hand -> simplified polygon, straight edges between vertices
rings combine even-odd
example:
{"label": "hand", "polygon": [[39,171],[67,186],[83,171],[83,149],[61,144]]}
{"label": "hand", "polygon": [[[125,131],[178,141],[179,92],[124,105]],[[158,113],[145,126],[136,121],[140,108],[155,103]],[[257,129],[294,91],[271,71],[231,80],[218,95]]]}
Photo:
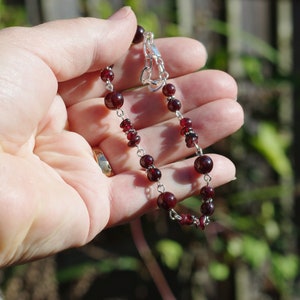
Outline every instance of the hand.
{"label": "hand", "polygon": [[[126,139],[119,127],[120,120],[113,111],[109,111],[103,104],[105,85],[99,78],[99,70],[114,63],[115,78],[113,82],[116,90],[123,90],[138,86],[139,74],[143,66],[142,45],[130,46],[136,29],[136,18],[129,8],[124,8],[108,20],[85,18],[51,22],[31,28],[10,28],[0,31],[0,132],[1,142],[0,165],[0,266],[6,266],[46,256],[67,248],[84,245],[92,239],[105,227],[128,221],[155,208],[157,195],[156,186],[149,183],[139,165],[135,150],[126,146]],[[199,145],[206,147],[237,130],[243,122],[242,109],[236,101],[237,89],[235,81],[224,72],[209,70],[194,72],[205,64],[206,54],[204,47],[197,41],[185,38],[158,39],[156,44],[162,54],[171,79],[177,88],[176,97],[182,101],[184,114],[193,119],[193,127],[199,134]],[[146,87],[124,92],[125,100],[124,110],[133,122],[142,138],[141,146],[156,159],[155,163],[163,173],[162,181],[168,190],[174,193],[179,200],[198,192],[204,180],[193,171],[193,159],[181,160],[195,150],[185,148],[183,138],[177,134],[178,121],[166,108],[160,92],[152,93]],[[212,185],[217,186],[232,180],[235,176],[234,164],[223,156],[210,154],[214,161]],[[91,147],[98,147],[102,149],[116,174],[109,178],[103,175],[94,159]]]}

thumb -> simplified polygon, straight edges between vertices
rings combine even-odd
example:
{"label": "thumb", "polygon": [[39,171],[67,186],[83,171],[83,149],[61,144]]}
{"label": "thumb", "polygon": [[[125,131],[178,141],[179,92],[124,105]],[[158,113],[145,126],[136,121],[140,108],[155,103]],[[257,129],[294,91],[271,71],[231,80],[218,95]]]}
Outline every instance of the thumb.
{"label": "thumb", "polygon": [[[79,76],[87,72],[97,70],[112,64],[125,54],[129,47],[136,31],[136,18],[130,7],[124,7],[108,20],[103,20],[92,18],[83,18],[54,21],[30,28],[22,27],[11,27],[0,31],[0,66],[1,71],[0,82],[0,131],[1,149],[9,149],[15,153],[30,138],[50,107],[57,92],[57,81],[65,81]],[[4,141],[8,141],[4,146]]]}
{"label": "thumb", "polygon": [[130,7],[123,7],[107,20],[91,18],[81,18],[66,20],[59,20],[42,24],[31,28],[19,28],[12,33],[6,35],[10,43],[26,49],[40,57],[52,70],[58,81],[63,81],[68,80],[90,71],[94,71],[108,65],[112,64],[120,58],[128,49],[134,36],[136,29],[136,18]]}

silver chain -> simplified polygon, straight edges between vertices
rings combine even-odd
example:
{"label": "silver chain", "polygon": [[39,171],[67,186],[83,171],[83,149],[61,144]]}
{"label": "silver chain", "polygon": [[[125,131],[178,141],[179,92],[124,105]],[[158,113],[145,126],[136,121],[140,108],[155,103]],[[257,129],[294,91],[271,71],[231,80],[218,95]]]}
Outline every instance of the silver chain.
{"label": "silver chain", "polygon": [[143,85],[148,85],[150,90],[151,91],[155,91],[159,90],[162,86],[166,84],[166,82],[169,77],[169,73],[165,70],[164,62],[159,51],[154,43],[153,39],[154,35],[150,32],[144,32],[144,42],[143,46],[145,58],[145,64],[141,74],[140,79]]}

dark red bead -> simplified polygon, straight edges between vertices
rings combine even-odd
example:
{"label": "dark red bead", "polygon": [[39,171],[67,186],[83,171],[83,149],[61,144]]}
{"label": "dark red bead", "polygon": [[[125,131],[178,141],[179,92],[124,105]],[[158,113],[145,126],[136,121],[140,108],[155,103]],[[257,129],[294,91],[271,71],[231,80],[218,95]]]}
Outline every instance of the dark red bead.
{"label": "dark red bead", "polygon": [[209,156],[205,155],[201,155],[196,159],[194,163],[194,167],[197,172],[201,174],[206,174],[210,172],[212,170],[213,166],[213,162],[212,160]]}
{"label": "dark red bead", "polygon": [[122,128],[124,132],[126,132],[133,128],[133,126],[130,120],[127,118],[128,119],[124,119],[120,124],[121,129]]}
{"label": "dark red bead", "polygon": [[189,148],[195,147],[193,146],[198,143],[198,135],[194,132],[189,132],[190,133],[187,133],[185,138],[186,146]]}
{"label": "dark red bead", "polygon": [[112,70],[108,68],[104,69],[103,69],[100,74],[101,79],[105,82],[108,81],[113,81],[114,77],[114,74]]}
{"label": "dark red bead", "polygon": [[206,200],[204,201],[214,198],[215,194],[214,188],[213,188],[210,186],[205,186],[200,189],[200,194],[203,200]]}
{"label": "dark red bead", "polygon": [[181,135],[184,136],[188,133],[192,133],[193,132],[194,134],[193,129],[194,128],[188,127],[183,127],[180,132]]}
{"label": "dark red bead", "polygon": [[155,182],[160,180],[162,175],[160,170],[156,168],[149,168],[147,171],[147,176],[149,180],[150,181]]}
{"label": "dark red bead", "polygon": [[214,204],[211,202],[204,202],[201,206],[201,211],[203,214],[207,216],[211,216],[213,214],[215,207],[214,209]]}
{"label": "dark red bead", "polygon": [[172,98],[168,101],[168,105],[167,105],[169,110],[173,112],[179,111],[181,108],[181,101],[177,99],[173,98]]}
{"label": "dark red bead", "polygon": [[162,89],[163,94],[167,97],[170,97],[174,95],[176,91],[176,89],[174,85],[169,83],[165,85],[164,85]]}
{"label": "dark red bead", "polygon": [[143,156],[140,159],[140,164],[142,167],[147,169],[148,168],[152,165],[153,165],[154,161],[154,158],[150,155],[147,154]]}
{"label": "dark red bead", "polygon": [[122,107],[124,102],[124,99],[122,94],[118,92],[111,92],[106,95],[104,101],[105,99],[105,104],[107,108],[114,110],[118,109]]}
{"label": "dark red bead", "polygon": [[203,215],[201,217],[200,215],[199,222],[199,226],[203,231],[205,229],[206,225],[206,220],[207,216]]}
{"label": "dark red bead", "polygon": [[161,193],[157,199],[157,203],[158,207],[167,210],[169,210],[175,207],[177,202],[177,200],[173,193],[167,192],[163,192],[165,193]]}
{"label": "dark red bead", "polygon": [[144,38],[144,34],[145,30],[142,26],[138,25],[137,28],[135,35],[132,42],[133,44],[137,44],[142,42]]}
{"label": "dark red bead", "polygon": [[184,118],[180,120],[180,126],[185,127],[192,127],[192,120],[189,118]]}
{"label": "dark red bead", "polygon": [[142,138],[138,135],[135,136],[135,137],[130,140],[129,141],[127,145],[130,147],[134,147],[140,143],[141,139]]}
{"label": "dark red bead", "polygon": [[130,140],[134,140],[135,139],[137,135],[137,131],[133,129],[130,129],[127,134],[127,139]]}
{"label": "dark red bead", "polygon": [[192,215],[190,214],[181,214],[180,217],[181,215],[181,220],[178,222],[182,225],[192,225],[194,223],[194,219]]}

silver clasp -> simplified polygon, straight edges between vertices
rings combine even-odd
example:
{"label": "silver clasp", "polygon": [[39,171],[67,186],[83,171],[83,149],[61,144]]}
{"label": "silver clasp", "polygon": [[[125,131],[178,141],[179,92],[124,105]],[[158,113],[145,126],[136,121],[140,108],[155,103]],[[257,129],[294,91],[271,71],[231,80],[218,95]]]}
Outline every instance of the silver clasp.
{"label": "silver clasp", "polygon": [[154,37],[153,33],[149,32],[144,32],[144,45],[145,65],[143,69],[141,74],[140,79],[143,85],[148,85],[150,90],[154,92],[160,89],[166,82],[169,76],[168,72],[165,69],[163,60],[159,51],[154,43],[153,39]]}

